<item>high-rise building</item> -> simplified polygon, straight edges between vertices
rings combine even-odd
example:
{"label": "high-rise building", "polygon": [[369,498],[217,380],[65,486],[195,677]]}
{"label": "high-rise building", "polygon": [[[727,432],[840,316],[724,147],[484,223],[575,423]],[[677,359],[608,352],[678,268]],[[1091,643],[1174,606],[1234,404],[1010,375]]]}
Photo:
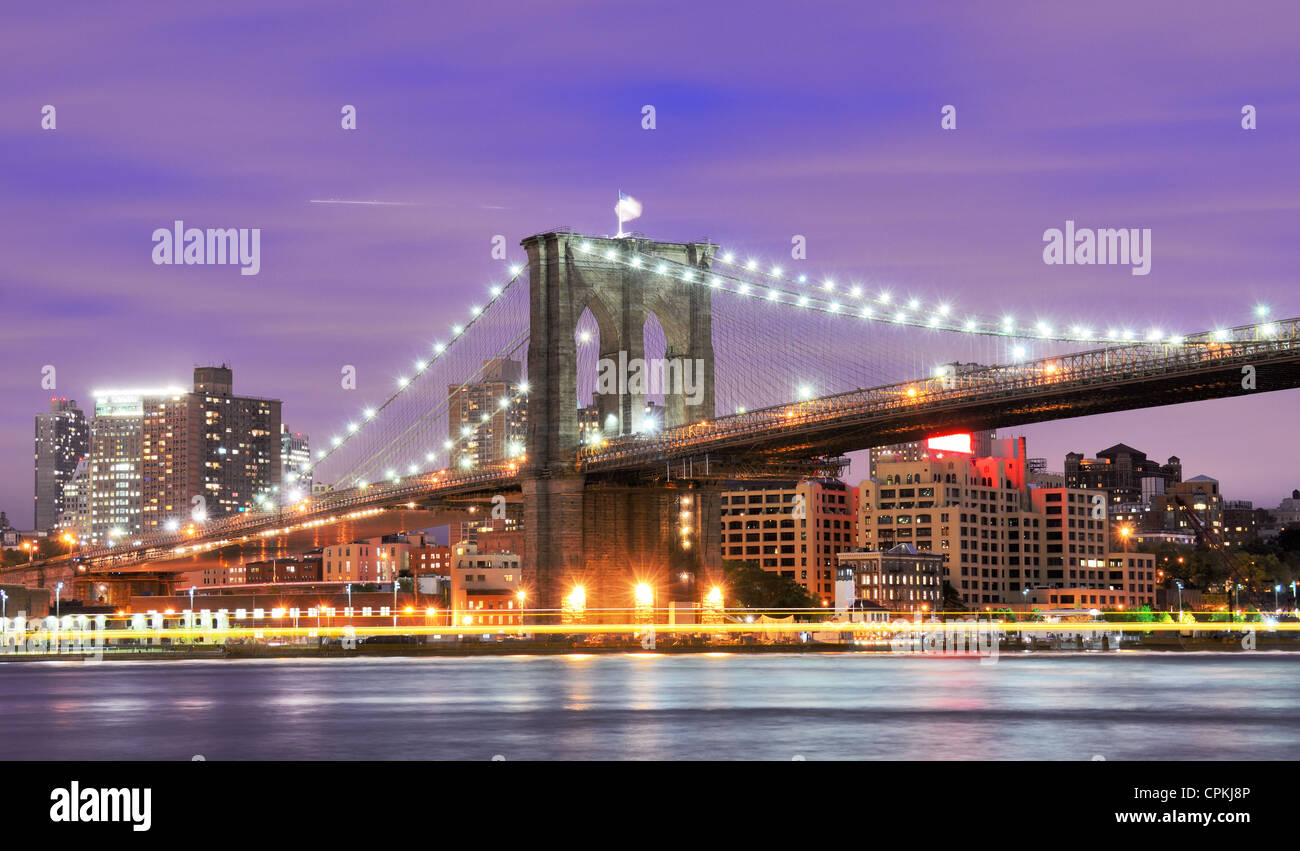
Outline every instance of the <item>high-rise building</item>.
{"label": "high-rise building", "polygon": [[90,512],[90,499],[91,493],[89,456],[80,460],[72,477],[65,485],[63,509],[59,517],[58,526],[60,530],[68,533],[81,540],[89,541],[91,537]]}
{"label": "high-rise building", "polygon": [[281,461],[281,478],[282,486],[298,490],[305,494],[313,493],[309,440],[306,434],[290,431],[281,423],[280,443]]}
{"label": "high-rise building", "polygon": [[142,528],[154,531],[172,521],[179,523],[195,517],[203,520],[208,513],[205,496],[197,503],[194,498],[204,494],[201,484],[204,440],[200,407],[192,394],[179,390],[168,393],[151,394],[142,399],[142,419],[141,458]]}
{"label": "high-rise building", "polygon": [[720,497],[722,559],[755,562],[762,568],[794,580],[827,605],[834,603],[837,554],[853,548],[855,540],[853,507],[856,489],[836,479],[812,479],[801,481],[747,481],[730,483]]}
{"label": "high-rise building", "polygon": [[225,366],[195,368],[193,390],[150,394],[142,399],[142,526],[147,530],[166,528],[170,522],[223,517],[251,508],[259,496],[272,496],[281,484],[281,404],[280,400],[234,395],[232,370]]}
{"label": "high-rise building", "polygon": [[89,428],[84,414],[75,401],[65,398],[52,398],[49,412],[36,414],[35,421],[34,483],[34,530],[49,531],[55,528],[64,509],[64,492],[76,469],[78,462],[87,456],[89,449]]}
{"label": "high-rise building", "polygon": [[118,539],[141,532],[141,489],[143,414],[143,400],[145,393],[152,395],[159,391],[96,391],[95,415],[90,427],[89,471],[90,475],[90,539],[94,544]]}
{"label": "high-rise building", "polygon": [[[1065,458],[1065,483],[1067,487],[1107,491],[1112,504],[1137,504],[1143,502],[1144,494],[1148,496],[1182,480],[1182,467],[1179,457],[1171,456],[1164,465],[1148,459],[1146,454],[1123,443],[1098,451],[1096,459],[1087,459],[1080,453],[1068,453]],[[1151,480],[1160,480],[1163,485]]]}
{"label": "high-rise building", "polygon": [[522,383],[522,364],[518,361],[499,358],[485,361],[478,380],[460,385],[449,385],[449,441],[453,444],[451,464],[461,468],[484,467],[524,455],[526,434],[526,407],[518,401]]}

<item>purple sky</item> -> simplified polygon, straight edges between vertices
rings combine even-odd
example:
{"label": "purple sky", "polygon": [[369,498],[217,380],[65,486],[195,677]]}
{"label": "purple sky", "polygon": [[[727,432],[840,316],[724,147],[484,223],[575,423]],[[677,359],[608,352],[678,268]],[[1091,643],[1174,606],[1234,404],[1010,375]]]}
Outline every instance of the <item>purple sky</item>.
{"label": "purple sky", "polygon": [[[1186,3],[1103,3],[1050,10],[1042,4],[916,4],[745,4],[715,11],[700,3],[334,4],[308,1],[204,4],[30,4],[6,9],[0,44],[0,278],[3,288],[0,389],[0,505],[21,528],[30,524],[32,415],[49,405],[40,367],[58,367],[58,394],[90,403],[91,387],[188,383],[193,364],[225,360],[234,365],[237,391],[282,398],[290,427],[326,437],[357,407],[337,381],[341,363],[385,385],[502,272],[488,254],[493,234],[506,234],[515,261],[520,237],[559,225],[605,234],[618,187],[645,202],[638,228],[664,240],[702,237],[788,263],[791,234],[808,237],[807,272],[868,275],[922,296],[947,296],[973,309],[1191,330],[1245,322],[1258,301],[1282,318],[1300,314],[1295,272],[1300,263],[1300,66],[1294,5],[1278,2],[1191,12]],[[1271,506],[1300,483],[1296,392],[1286,393],[1027,427],[1031,451],[1059,470],[1066,450],[1092,453],[1120,440],[1223,480],[1227,495]],[[153,266],[150,232],[179,218],[196,227],[262,227],[262,274],[242,278],[234,268]],[[1155,252],[1150,276],[1132,277],[1126,267],[1045,267],[1041,233],[1069,219],[1091,227],[1151,227]],[[390,207],[309,205],[330,198],[414,202]],[[958,130],[939,131],[941,105],[958,106]],[[359,130],[340,130],[341,105],[357,105]],[[39,129],[41,105],[56,105],[58,130]],[[1240,108],[1257,106],[1259,130],[1240,129]],[[656,106],[658,129],[641,130],[642,105]]]}

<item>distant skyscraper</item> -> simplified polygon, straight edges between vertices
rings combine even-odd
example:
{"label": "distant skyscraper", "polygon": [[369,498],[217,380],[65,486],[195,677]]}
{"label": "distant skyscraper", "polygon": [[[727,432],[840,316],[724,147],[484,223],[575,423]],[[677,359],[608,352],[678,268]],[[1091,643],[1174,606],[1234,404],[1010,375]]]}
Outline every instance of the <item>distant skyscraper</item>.
{"label": "distant skyscraper", "polygon": [[50,412],[37,414],[35,418],[34,489],[34,530],[48,531],[58,525],[59,517],[64,508],[64,488],[72,477],[80,460],[87,456],[89,445],[89,430],[85,416],[75,401],[64,398],[55,398],[50,401]]}
{"label": "distant skyscraper", "polygon": [[141,452],[143,397],[139,391],[106,391],[96,394],[95,415],[90,427],[90,536],[92,541],[99,542],[139,533],[141,526]]}
{"label": "distant skyscraper", "polygon": [[310,450],[308,436],[302,433],[290,432],[282,422],[280,436],[281,470],[281,480],[283,487],[300,490],[304,494],[311,494],[313,490],[312,483]]}
{"label": "distant skyscraper", "polygon": [[147,531],[166,527],[170,521],[187,522],[197,515],[201,519],[223,517],[252,507],[258,495],[269,494],[281,484],[281,401],[233,395],[233,372],[225,365],[195,368],[193,390],[151,395],[144,399],[142,433],[142,525]]}
{"label": "distant skyscraper", "polygon": [[63,507],[58,523],[59,528],[69,532],[82,539],[89,540],[91,535],[90,518],[90,476],[89,457],[80,460],[72,477],[65,485]]}
{"label": "distant skyscraper", "polygon": [[526,414],[524,405],[518,399],[523,366],[520,362],[506,359],[484,361],[481,378],[473,382],[449,386],[449,438],[452,442],[451,464],[458,467],[482,467],[523,455],[526,433]]}
{"label": "distant skyscraper", "polygon": [[259,495],[271,493],[281,482],[280,400],[233,395],[231,369],[224,366],[195,368],[193,391],[175,388],[134,391],[106,391],[96,394],[96,417],[91,429],[89,508],[91,539],[98,542],[199,519],[223,517],[251,507]]}

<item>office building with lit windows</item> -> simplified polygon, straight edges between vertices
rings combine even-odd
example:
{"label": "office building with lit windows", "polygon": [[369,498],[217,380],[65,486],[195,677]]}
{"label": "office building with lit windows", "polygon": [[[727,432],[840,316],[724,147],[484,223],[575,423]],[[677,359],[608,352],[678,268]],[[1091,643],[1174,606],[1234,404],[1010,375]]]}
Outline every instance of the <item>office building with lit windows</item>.
{"label": "office building with lit windows", "polygon": [[300,432],[291,432],[282,422],[280,436],[281,482],[283,487],[301,492],[305,496],[313,493],[313,481],[311,471],[310,443],[307,435]]}
{"label": "office building with lit windows", "polygon": [[84,414],[75,401],[65,398],[52,398],[48,412],[37,414],[35,418],[34,441],[34,512],[33,529],[48,532],[58,526],[60,516],[65,509],[64,491],[74,474],[79,462],[86,458],[89,450],[89,427]]}
{"label": "office building with lit windows", "polygon": [[105,391],[96,393],[95,414],[90,426],[89,497],[90,542],[100,543],[140,533],[141,527],[141,452],[143,429],[143,393],[136,391]]}
{"label": "office building with lit windows", "polygon": [[260,497],[278,500],[282,474],[281,447],[281,401],[233,394],[232,370],[224,366],[195,368],[193,390],[149,394],[142,399],[142,526],[147,530],[164,529],[196,519],[220,518],[252,508]]}
{"label": "office building with lit windows", "polygon": [[463,468],[483,467],[523,456],[526,436],[526,407],[520,398],[523,386],[521,362],[497,357],[484,362],[477,378],[469,382],[448,386],[450,465]]}

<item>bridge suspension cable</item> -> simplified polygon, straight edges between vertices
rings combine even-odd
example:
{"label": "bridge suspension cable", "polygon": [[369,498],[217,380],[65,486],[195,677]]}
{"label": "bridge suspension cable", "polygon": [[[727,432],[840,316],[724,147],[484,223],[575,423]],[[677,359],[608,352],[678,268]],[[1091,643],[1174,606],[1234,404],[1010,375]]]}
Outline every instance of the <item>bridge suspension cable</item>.
{"label": "bridge suspension cable", "polygon": [[[527,286],[517,284],[526,277],[526,266],[512,266],[507,283],[493,286],[485,303],[471,307],[468,320],[452,325],[449,339],[432,343],[432,354],[416,359],[411,377],[401,376],[396,379],[397,387],[381,404],[364,409],[360,417],[332,438],[330,448],[318,452],[307,473],[341,488],[387,464],[406,468],[429,469],[446,448],[441,434],[434,446],[431,435],[439,423],[448,423],[449,389],[465,383],[468,376],[480,375],[486,361],[519,353],[528,340]],[[419,439],[431,442],[415,447]]]}

